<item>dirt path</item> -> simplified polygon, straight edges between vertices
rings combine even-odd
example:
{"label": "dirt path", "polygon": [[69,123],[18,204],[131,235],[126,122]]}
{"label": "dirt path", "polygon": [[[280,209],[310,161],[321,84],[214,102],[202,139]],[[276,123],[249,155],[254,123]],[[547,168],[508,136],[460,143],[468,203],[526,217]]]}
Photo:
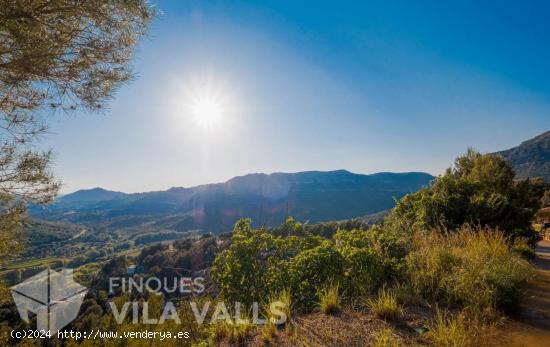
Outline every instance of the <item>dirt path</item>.
{"label": "dirt path", "polygon": [[516,347],[545,347],[550,346],[550,242],[546,241],[540,241],[537,247],[537,257],[533,263],[537,272],[537,278],[527,287],[527,298],[522,305],[522,310],[520,314],[516,319],[511,321],[503,327],[504,340],[507,341],[506,345]]}
{"label": "dirt path", "polygon": [[82,229],[79,233],[72,237],[71,240],[77,239],[78,238],[85,234],[87,231],[87,229]]}

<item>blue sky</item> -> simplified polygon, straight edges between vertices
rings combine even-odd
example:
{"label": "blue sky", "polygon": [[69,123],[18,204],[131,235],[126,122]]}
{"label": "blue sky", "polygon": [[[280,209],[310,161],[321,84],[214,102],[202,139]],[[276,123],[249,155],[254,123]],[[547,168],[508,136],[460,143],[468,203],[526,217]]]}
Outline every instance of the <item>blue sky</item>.
{"label": "blue sky", "polygon": [[[438,175],[471,145],[484,153],[509,148],[550,128],[550,6],[543,1],[519,2],[411,1],[310,1],[219,2],[213,1],[160,1],[157,6],[163,12],[152,26],[151,33],[138,47],[134,63],[137,79],[117,92],[105,114],[60,115],[50,119],[52,133],[42,140],[41,146],[54,149],[55,172],[64,182],[64,192],[99,186],[110,189],[130,192],[156,190],[224,181],[234,176],[254,172],[284,172],[344,169],[360,173],[387,171],[424,171]],[[217,119],[207,125],[193,107],[197,99],[207,99],[216,104]]]}

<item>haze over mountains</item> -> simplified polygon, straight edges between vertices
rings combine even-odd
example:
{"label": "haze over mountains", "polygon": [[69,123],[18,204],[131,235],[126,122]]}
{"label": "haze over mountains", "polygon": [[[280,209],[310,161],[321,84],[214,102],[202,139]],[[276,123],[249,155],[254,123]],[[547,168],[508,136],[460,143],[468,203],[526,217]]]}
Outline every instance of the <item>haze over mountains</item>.
{"label": "haze over mountains", "polygon": [[[250,174],[233,178],[224,183],[210,184],[187,188],[176,187],[163,191],[129,194],[97,188],[78,191],[61,197],[46,209],[33,206],[30,210],[35,217],[56,221],[63,221],[97,227],[118,228],[146,226],[155,230],[219,232],[228,231],[239,218],[252,218],[256,226],[271,226],[280,224],[287,216],[292,216],[301,221],[317,222],[340,220],[362,217],[390,209],[394,206],[395,200],[428,184],[434,177],[429,174],[420,172],[398,173],[355,174],[345,170],[323,172],[315,171],[292,173]],[[520,178],[541,177],[550,183],[550,130],[538,136],[523,142],[517,147],[496,153],[511,161]]]}
{"label": "haze over mountains", "polygon": [[303,221],[315,222],[356,218],[393,208],[395,200],[428,184],[434,177],[426,173],[417,172],[403,173],[380,173],[369,175],[357,174],[344,170],[324,172],[315,171],[294,173],[252,174],[233,178],[224,183],[211,184],[188,188],[172,188],[165,191],[131,194],[109,191],[99,188],[79,191],[59,198],[57,202],[46,209],[33,208],[31,213],[41,218],[93,225],[113,227],[134,227],[143,224],[177,231],[198,230],[212,232],[229,231],[238,218],[251,217],[256,225],[278,225],[289,215]]}

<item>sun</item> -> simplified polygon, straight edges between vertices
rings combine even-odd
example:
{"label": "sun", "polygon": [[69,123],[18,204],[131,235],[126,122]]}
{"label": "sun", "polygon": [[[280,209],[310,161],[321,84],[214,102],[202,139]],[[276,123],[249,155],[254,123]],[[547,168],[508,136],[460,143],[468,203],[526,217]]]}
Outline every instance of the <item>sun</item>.
{"label": "sun", "polygon": [[213,98],[209,97],[200,97],[192,101],[191,108],[191,112],[194,119],[197,124],[205,128],[211,128],[217,126],[220,122],[223,116],[223,108],[221,102]]}
{"label": "sun", "polygon": [[239,116],[241,109],[236,101],[235,93],[236,87],[228,82],[223,78],[216,79],[212,76],[196,76],[190,75],[178,80],[172,99],[174,103],[173,111],[174,121],[182,125],[182,128],[192,131],[198,132],[202,137],[212,139],[223,133],[228,133],[239,121]]}

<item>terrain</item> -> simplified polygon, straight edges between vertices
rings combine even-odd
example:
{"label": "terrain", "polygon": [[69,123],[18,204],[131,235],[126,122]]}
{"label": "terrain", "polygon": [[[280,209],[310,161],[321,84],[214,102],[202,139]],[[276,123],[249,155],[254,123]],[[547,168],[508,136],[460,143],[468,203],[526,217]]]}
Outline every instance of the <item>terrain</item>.
{"label": "terrain", "polygon": [[547,131],[533,138],[523,142],[519,146],[506,150],[495,153],[501,155],[512,163],[517,174],[517,178],[522,179],[537,177],[541,177],[548,183],[550,183],[550,131]]}
{"label": "terrain", "polygon": [[241,218],[252,218],[256,226],[272,226],[280,224],[289,214],[299,220],[313,223],[325,221],[350,219],[373,214],[393,208],[396,200],[429,184],[435,177],[425,173],[380,173],[369,175],[356,174],[345,170],[324,172],[315,171],[294,173],[252,174],[233,178],[224,183],[211,184],[188,188],[174,188],[164,191],[130,194],[109,191],[99,188],[78,191],[60,198],[46,209],[31,207],[31,214],[36,217],[49,220],[69,222],[95,227],[124,228],[143,227],[180,232],[195,230],[218,233],[231,230],[235,222]]}
{"label": "terrain", "polygon": [[[370,225],[379,222],[395,204],[396,200],[431,183],[436,177],[420,172],[398,173],[357,174],[344,170],[326,172],[314,171],[292,173],[250,174],[233,178],[224,183],[210,184],[193,187],[174,187],[167,190],[130,194],[98,188],[82,190],[62,196],[46,208],[35,206],[29,206],[30,217],[24,228],[23,237],[26,241],[25,251],[16,257],[9,266],[4,266],[0,272],[15,280],[28,269],[32,273],[46,266],[73,266],[105,260],[122,252],[139,252],[140,248],[148,244],[175,240],[203,233],[213,233],[218,234],[231,231],[235,222],[241,218],[251,218],[254,227],[271,227],[281,224],[288,215],[307,224],[333,221],[359,219]],[[510,161],[517,173],[517,178],[542,177],[548,182],[550,178],[550,130],[525,142],[517,147],[496,153]]]}
{"label": "terrain", "polygon": [[[546,319],[545,296],[537,294],[538,288],[529,259],[531,241],[538,238],[531,222],[538,211],[543,192],[540,181],[519,181],[514,179],[512,164],[501,157],[469,151],[456,160],[453,167],[437,178],[421,173],[359,175],[344,171],[265,175],[255,174],[235,178],[223,183],[190,188],[175,188],[160,192],[128,194],[97,188],[64,196],[46,210],[34,208],[25,230],[29,246],[23,257],[1,269],[7,284],[17,283],[45,268],[73,267],[77,281],[91,290],[71,328],[78,331],[148,329],[148,325],[126,321],[112,326],[110,303],[126,299],[126,293],[108,290],[108,279],[114,277],[160,278],[203,277],[206,290],[195,298],[203,303],[220,299],[248,303],[281,302],[288,309],[287,322],[259,326],[249,323],[228,323],[207,311],[210,323],[205,325],[185,319],[183,325],[162,324],[155,329],[194,331],[192,340],[200,345],[279,345],[360,346],[366,343],[376,346],[410,345],[449,346],[478,346],[487,341],[498,341],[492,331],[499,329],[502,321],[509,321],[511,336],[502,334],[506,342],[542,338],[547,335],[534,335],[528,319]],[[189,318],[194,310],[182,293],[167,291],[153,298],[146,293],[136,293],[133,299],[150,301],[159,308],[170,302],[177,302],[178,315]],[[26,328],[13,305],[8,302],[0,308],[0,321],[16,329]],[[527,320],[516,321],[508,314],[520,306],[525,287],[535,301],[526,300],[521,315],[527,314]],[[232,233],[228,233],[223,223],[237,217]],[[173,223],[182,220],[193,223],[175,228]],[[128,274],[131,264],[140,269],[138,273]],[[338,222],[320,222],[324,217]]]}
{"label": "terrain", "polygon": [[97,188],[78,191],[58,198],[56,202],[46,208],[29,206],[30,217],[23,227],[23,238],[26,244],[23,252],[12,259],[11,263],[0,268],[0,273],[10,284],[48,266],[55,268],[66,266],[74,267],[107,260],[111,257],[129,252],[137,252],[146,244],[176,240],[202,233],[221,233],[231,231],[235,222],[242,218],[252,218],[255,226],[269,227],[281,224],[289,214],[299,220],[311,223],[359,218],[368,225],[380,221],[394,205],[396,200],[429,184],[435,177],[425,173],[380,173],[369,175],[355,174],[345,170],[324,172],[315,171],[295,173],[251,174],[233,178],[224,183],[211,184],[188,188],[172,188],[165,191],[130,194]]}
{"label": "terrain", "polygon": [[508,345],[518,347],[531,347],[540,346],[540,341],[550,341],[550,334],[549,330],[550,326],[550,241],[540,241],[536,250],[536,257],[533,262],[537,275],[536,279],[529,284],[526,289],[526,299],[522,305],[522,309],[515,319],[508,322],[501,329],[503,340],[508,340]]}

